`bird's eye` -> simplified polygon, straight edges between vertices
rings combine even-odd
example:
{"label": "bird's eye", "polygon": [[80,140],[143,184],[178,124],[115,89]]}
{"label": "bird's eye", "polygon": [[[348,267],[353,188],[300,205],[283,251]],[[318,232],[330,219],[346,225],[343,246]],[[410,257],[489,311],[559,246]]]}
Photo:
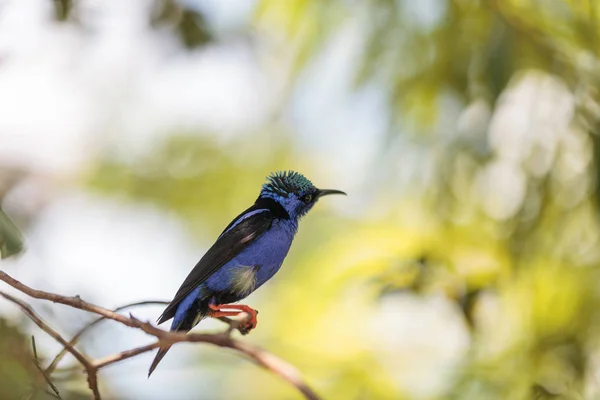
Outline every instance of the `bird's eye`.
{"label": "bird's eye", "polygon": [[302,201],[307,204],[311,202],[312,198],[312,195],[310,194],[308,194],[302,197]]}

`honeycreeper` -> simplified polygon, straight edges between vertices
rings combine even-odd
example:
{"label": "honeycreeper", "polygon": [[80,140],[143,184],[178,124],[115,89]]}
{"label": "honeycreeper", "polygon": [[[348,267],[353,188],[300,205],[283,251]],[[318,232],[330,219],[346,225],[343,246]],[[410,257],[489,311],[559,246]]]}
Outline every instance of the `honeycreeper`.
{"label": "honeycreeper", "polygon": [[[158,325],[173,318],[170,330],[187,332],[203,319],[209,317],[235,316],[242,312],[248,312],[250,319],[242,330],[247,332],[257,326],[257,311],[246,305],[230,304],[242,300],[269,280],[280,268],[288,252],[298,228],[299,219],[305,215],[321,197],[334,194],[347,194],[339,190],[318,189],[302,174],[292,171],[280,171],[271,174],[263,186],[255,203],[235,218],[224,230],[212,246],[199,261],[184,281],[171,302],[158,319]],[[149,377],[171,346],[160,348],[149,370]]]}

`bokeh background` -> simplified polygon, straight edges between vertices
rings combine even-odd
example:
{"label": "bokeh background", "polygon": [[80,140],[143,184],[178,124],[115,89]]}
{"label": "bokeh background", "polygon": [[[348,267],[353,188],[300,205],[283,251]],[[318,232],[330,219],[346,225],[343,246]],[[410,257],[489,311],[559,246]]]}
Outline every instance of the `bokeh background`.
{"label": "bokeh background", "polygon": [[[34,287],[81,297],[109,308],[146,299],[169,300],[192,267],[230,219],[253,202],[266,175],[281,168],[302,171],[318,186],[344,189],[350,196],[326,198],[305,218],[286,263],[277,277],[247,300],[260,311],[260,327],[243,340],[262,346],[297,366],[318,392],[328,399],[600,399],[600,197],[598,157],[600,150],[600,4],[595,0],[118,0],[1,0],[0,5],[0,199],[5,215],[0,219],[0,245],[3,270]],[[229,352],[208,346],[183,344],[174,347],[150,380],[146,379],[151,353],[101,371],[100,380],[106,399],[300,399],[299,394],[276,377]],[[40,356],[46,360],[61,349],[9,304],[0,301],[0,399],[20,399],[34,392],[35,398],[49,398],[31,360],[30,334],[35,334]],[[106,322],[84,338],[81,348],[97,357],[150,342],[147,336]],[[61,306],[32,301],[33,306],[60,332],[71,335],[93,317]],[[65,399],[89,398],[84,376],[68,356],[54,379]],[[134,315],[154,321],[162,307],[134,309]],[[218,321],[203,321],[196,330],[212,332],[222,328]]]}

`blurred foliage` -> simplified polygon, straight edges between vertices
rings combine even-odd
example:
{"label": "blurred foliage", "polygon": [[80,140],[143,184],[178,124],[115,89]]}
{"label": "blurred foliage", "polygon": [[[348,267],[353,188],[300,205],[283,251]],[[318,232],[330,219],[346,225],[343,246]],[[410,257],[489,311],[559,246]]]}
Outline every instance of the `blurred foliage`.
{"label": "blurred foliage", "polygon": [[[461,309],[472,340],[468,352],[447,378],[453,383],[433,397],[470,398],[595,398],[600,394],[596,383],[599,294],[597,282],[600,270],[598,205],[598,108],[600,8],[594,1],[489,1],[443,0],[422,2],[382,0],[363,2],[332,1],[326,7],[336,10],[334,19],[328,12],[317,12],[305,17],[313,2],[286,2],[264,1],[258,9],[256,23],[272,34],[286,34],[300,68],[305,67],[336,32],[331,27],[358,24],[363,35],[362,51],[356,62],[356,85],[377,84],[387,93],[393,119],[384,153],[395,152],[401,131],[426,147],[434,168],[433,178],[408,202],[397,202],[383,220],[366,219],[346,235],[333,235],[319,246],[327,250],[305,261],[294,260],[293,281],[327,295],[308,303],[300,291],[286,287],[276,293],[281,310],[301,303],[311,327],[271,328],[287,339],[281,349],[296,340],[318,356],[322,367],[324,349],[331,351],[331,343],[323,344],[325,332],[346,347],[327,365],[337,376],[318,374],[324,381],[340,383],[329,387],[328,396],[346,398],[396,398],[403,393],[409,398],[421,396],[401,390],[399,371],[379,371],[384,358],[367,360],[364,339],[352,340],[352,315],[364,315],[378,309],[376,293],[401,298],[408,293],[426,297],[441,293]],[[454,126],[441,123],[449,105],[455,104],[462,109]],[[396,389],[381,394],[373,376],[396,385]],[[381,188],[381,198],[388,196],[396,178],[393,173]],[[332,332],[334,313],[347,324]],[[407,355],[389,347],[389,358]],[[344,376],[361,364],[363,373]],[[309,25],[294,30],[295,19]],[[308,278],[314,264],[324,266]],[[407,363],[418,363],[414,353]],[[308,361],[298,353],[297,362]],[[436,334],[426,335],[435,342]]]}
{"label": "blurred foliage", "polygon": [[[285,267],[275,280],[251,299],[261,313],[261,327],[246,340],[258,341],[297,366],[327,399],[455,398],[460,399],[599,398],[600,314],[599,138],[600,114],[600,7],[595,0],[386,0],[352,1],[263,0],[258,3],[252,28],[285,41],[282,65],[291,59],[293,85],[333,38],[349,25],[361,33],[360,51],[354,66],[354,88],[373,84],[386,94],[391,117],[387,139],[381,143],[378,167],[388,169],[387,179],[369,187],[373,211],[350,217],[331,216],[322,203],[305,219]],[[319,173],[312,174],[310,154],[294,155],[293,144],[268,133],[255,133],[227,142],[204,133],[173,136],[141,158],[123,161],[107,153],[87,181],[92,190],[133,201],[150,202],[180,215],[206,243],[257,196],[258,188],[267,172],[285,167],[303,171],[318,184]],[[249,364],[232,364],[225,382],[244,382],[239,385],[223,384],[223,398],[240,398],[250,393],[265,399],[295,398],[287,386]],[[165,1],[155,17],[183,35],[185,45],[205,44],[211,39],[202,16]],[[414,169],[430,171],[425,182],[415,182],[399,196],[400,147],[409,141],[424,154]],[[429,380],[418,385],[414,374]]]}
{"label": "blurred foliage", "polygon": [[55,13],[57,20],[61,21],[65,21],[69,16],[72,10],[73,5],[72,0],[54,0],[55,12]]}
{"label": "blurred foliage", "polygon": [[8,257],[16,255],[23,251],[24,247],[24,239],[22,234],[13,221],[2,208],[2,203],[6,196],[19,182],[26,174],[22,170],[15,168],[1,168],[0,171],[0,259],[4,259]]}
{"label": "blurred foliage", "polygon": [[274,0],[264,0],[259,2],[256,11],[257,17],[261,24],[275,31],[286,39],[289,45],[287,49],[291,54],[293,61],[292,71],[299,72],[301,67],[308,62],[313,55],[319,50],[331,33],[339,24],[342,20],[344,13],[337,1],[318,1],[292,0],[285,2]]}
{"label": "blurred foliage", "polygon": [[35,367],[32,361],[31,344],[29,337],[16,328],[9,325],[4,319],[0,319],[0,337],[2,337],[0,344],[1,354],[3,355],[0,359],[0,394],[1,398],[12,399],[23,398],[30,390],[31,385],[43,386],[45,382],[43,377]]}
{"label": "blurred foliage", "polygon": [[[183,44],[190,49],[205,45],[214,39],[206,22],[206,17],[195,9],[175,0],[158,0],[153,5],[153,9],[150,16],[149,21],[152,26],[158,28],[168,28],[172,30],[180,37]],[[67,21],[71,19],[77,19],[76,10],[76,4],[71,0],[53,0],[55,8],[55,16],[58,21]]]}
{"label": "blurred foliage", "polygon": [[174,0],[160,0],[156,5],[154,14],[151,21],[152,25],[156,27],[168,27],[178,34],[185,46],[190,49],[208,44],[214,39],[207,24],[205,16],[201,13],[195,10],[185,6]]}
{"label": "blurred foliage", "polygon": [[[263,0],[256,9],[256,24],[269,34],[286,38],[296,73],[301,73],[345,23],[358,21],[364,35],[361,56],[356,61],[356,85],[377,84],[387,93],[393,118],[387,143],[396,141],[400,129],[429,147],[435,171],[431,183],[405,200],[395,199],[384,217],[345,221],[316,210],[304,223],[285,268],[266,294],[257,294],[263,320],[254,337],[299,366],[327,398],[416,398],[398,374],[410,367],[390,367],[394,359],[406,357],[405,363],[418,363],[418,354],[384,345],[366,321],[374,324],[384,299],[427,298],[441,296],[454,305],[457,315],[444,315],[468,333],[469,349],[435,379],[452,382],[444,388],[424,396],[459,398],[581,398],[600,393],[592,383],[597,352],[600,264],[595,151],[598,110],[596,85],[600,72],[597,61],[600,10],[593,2],[578,2],[494,1],[436,0],[417,7],[412,1],[323,2]],[[120,193],[138,201],[151,201],[217,233],[226,221],[223,215],[234,215],[253,198],[265,172],[290,162],[285,143],[257,156],[249,142],[216,143],[204,137],[179,136],[134,165],[106,160],[91,178],[91,185],[108,193]],[[227,378],[244,380],[245,386],[226,388],[234,398],[251,389],[265,398],[287,398],[290,390],[268,375],[240,365]],[[529,131],[538,132],[533,138],[506,138],[514,112],[536,103],[547,112],[530,112]],[[436,123],[445,111],[445,98],[462,108],[456,127]],[[543,121],[565,109],[565,117],[548,125]],[[385,186],[394,186],[393,176],[380,189],[379,199],[390,195]],[[534,86],[534,102],[519,103]],[[517,177],[504,186],[498,181],[511,173]],[[385,318],[387,329],[394,330],[394,322]],[[424,336],[435,342],[440,332]],[[394,145],[381,152],[396,151]],[[252,143],[263,139],[254,134]]]}
{"label": "blurred foliage", "polygon": [[[190,222],[191,228],[210,237],[224,229],[222,215],[232,214],[236,215],[247,206],[248,199],[254,200],[267,172],[277,168],[277,165],[287,165],[288,152],[283,145],[271,140],[268,136],[237,140],[227,145],[220,144],[208,137],[181,134],[169,137],[164,143],[140,158],[132,165],[131,161],[122,162],[112,159],[106,159],[92,175],[89,184],[96,190],[109,194],[123,195],[136,201],[151,202],[167,210],[173,210]],[[270,145],[260,145],[261,141],[270,142]]]}
{"label": "blurred foliage", "polygon": [[22,235],[14,224],[2,209],[0,207],[0,258],[5,258],[19,253],[23,250],[24,244]]}
{"label": "blurred foliage", "polygon": [[[50,390],[44,377],[36,367],[33,360],[31,337],[20,329],[11,325],[4,319],[0,317],[0,354],[3,354],[0,358],[0,399],[56,399],[55,395]],[[58,388],[62,399],[76,400],[88,398],[87,395],[62,386],[59,382],[53,382]],[[38,357],[42,357],[41,349],[37,349]],[[69,375],[61,377],[69,381]],[[42,363],[44,359],[38,359]]]}

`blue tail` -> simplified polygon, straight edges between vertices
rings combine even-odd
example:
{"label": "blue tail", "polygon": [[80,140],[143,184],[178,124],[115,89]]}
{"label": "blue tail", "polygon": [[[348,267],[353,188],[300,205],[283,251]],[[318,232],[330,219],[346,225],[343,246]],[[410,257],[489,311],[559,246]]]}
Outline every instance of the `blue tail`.
{"label": "blue tail", "polygon": [[[171,331],[180,331],[187,332],[192,329],[195,325],[207,315],[209,309],[208,306],[209,302],[208,299],[200,298],[201,288],[199,287],[193,291],[181,301],[177,308],[170,330]],[[160,347],[149,369],[148,378],[152,373],[169,350],[171,346],[164,347]]]}
{"label": "blue tail", "polygon": [[148,378],[149,378],[155,369],[166,354],[170,348],[172,346],[168,346],[169,347],[164,347],[159,348],[158,352],[153,361],[150,367],[148,374]]}

